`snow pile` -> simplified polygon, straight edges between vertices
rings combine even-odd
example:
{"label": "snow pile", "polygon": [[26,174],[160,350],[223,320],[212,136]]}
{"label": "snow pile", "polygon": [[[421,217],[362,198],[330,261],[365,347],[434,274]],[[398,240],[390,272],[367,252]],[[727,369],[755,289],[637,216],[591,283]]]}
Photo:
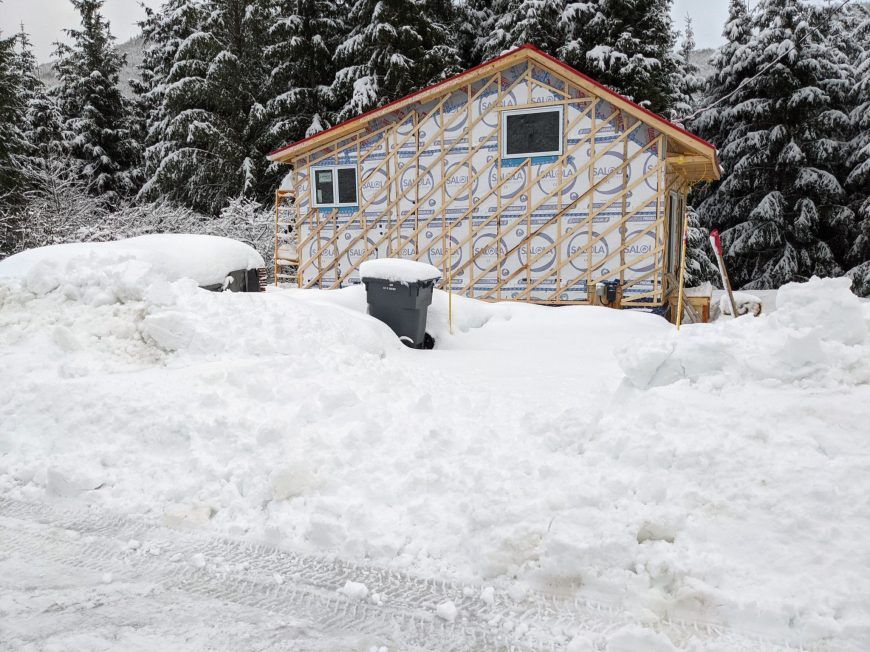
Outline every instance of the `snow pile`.
{"label": "snow pile", "polygon": [[827,279],[812,278],[808,283],[791,283],[779,289],[776,298],[777,311],[773,314],[721,320],[713,324],[688,325],[663,337],[644,342],[635,342],[617,351],[618,360],[629,382],[639,388],[669,384],[682,379],[696,380],[704,377],[721,376],[732,379],[755,379],[782,383],[837,384],[855,385],[870,382],[870,304],[863,302],[850,292],[850,280],[845,278]]}
{"label": "snow pile", "polygon": [[265,267],[264,259],[250,246],[232,239],[217,236],[186,234],[152,234],[116,241],[61,244],[27,250],[0,261],[0,277],[26,277],[32,273],[61,276],[70,268],[95,268],[103,260],[133,260],[149,266],[155,276],[172,281],[189,277],[202,286],[221,284],[230,271]]}
{"label": "snow pile", "polygon": [[167,362],[169,354],[212,357],[226,354],[263,356],[272,355],[299,356],[296,362],[306,370],[320,347],[329,352],[321,360],[370,355],[382,356],[398,345],[393,334],[382,324],[354,310],[311,302],[300,302],[279,295],[268,300],[262,293],[213,293],[201,290],[191,278],[168,282],[148,264],[111,249],[71,257],[62,270],[43,261],[32,266],[22,278],[0,279],[0,345],[5,359],[18,361],[21,370],[56,369],[62,378],[138,369]]}
{"label": "snow pile", "polygon": [[361,279],[377,279],[407,284],[411,283],[437,279],[441,278],[441,272],[435,267],[427,263],[399,258],[385,258],[365,261],[359,267]]}

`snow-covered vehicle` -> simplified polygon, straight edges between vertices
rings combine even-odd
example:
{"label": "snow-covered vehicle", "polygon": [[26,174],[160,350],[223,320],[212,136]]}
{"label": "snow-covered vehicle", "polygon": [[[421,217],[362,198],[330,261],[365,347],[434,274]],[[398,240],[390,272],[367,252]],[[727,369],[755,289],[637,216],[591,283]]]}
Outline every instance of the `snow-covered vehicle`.
{"label": "snow-covered vehicle", "polygon": [[266,277],[265,262],[261,255],[248,245],[232,239],[218,236],[186,234],[151,234],[116,241],[58,244],[26,250],[0,261],[0,277],[25,277],[38,266],[46,264],[58,268],[67,267],[71,262],[91,259],[97,266],[108,260],[126,259],[140,261],[149,265],[155,275],[172,282],[186,277],[192,279],[202,288],[214,291],[255,292],[264,290]]}

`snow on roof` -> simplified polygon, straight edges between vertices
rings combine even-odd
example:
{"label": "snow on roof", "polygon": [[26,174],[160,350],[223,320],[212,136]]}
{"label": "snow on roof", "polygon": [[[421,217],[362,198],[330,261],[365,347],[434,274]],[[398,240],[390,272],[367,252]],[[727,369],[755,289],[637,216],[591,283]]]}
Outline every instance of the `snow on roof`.
{"label": "snow on roof", "polygon": [[410,283],[441,278],[441,272],[435,267],[429,264],[417,261],[395,258],[386,258],[382,259],[364,261],[360,266],[360,278],[365,279],[380,279],[395,282]]}
{"label": "snow on roof", "polygon": [[222,283],[229,272],[242,269],[260,268],[266,266],[262,256],[247,244],[228,238],[206,235],[182,234],[151,234],[117,241],[60,244],[30,249],[0,261],[0,277],[25,277],[37,266],[43,263],[59,268],[66,268],[71,262],[94,258],[95,265],[107,257],[137,260],[149,264],[158,275],[170,281],[190,277],[202,286]]}

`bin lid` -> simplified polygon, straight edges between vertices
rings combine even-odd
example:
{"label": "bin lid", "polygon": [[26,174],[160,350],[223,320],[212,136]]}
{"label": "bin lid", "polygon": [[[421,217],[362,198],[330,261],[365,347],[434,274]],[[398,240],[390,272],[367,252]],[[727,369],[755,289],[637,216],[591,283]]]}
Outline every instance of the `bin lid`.
{"label": "bin lid", "polygon": [[359,268],[361,280],[376,279],[407,284],[435,280],[441,278],[441,272],[435,267],[427,263],[399,258],[383,258],[363,262]]}

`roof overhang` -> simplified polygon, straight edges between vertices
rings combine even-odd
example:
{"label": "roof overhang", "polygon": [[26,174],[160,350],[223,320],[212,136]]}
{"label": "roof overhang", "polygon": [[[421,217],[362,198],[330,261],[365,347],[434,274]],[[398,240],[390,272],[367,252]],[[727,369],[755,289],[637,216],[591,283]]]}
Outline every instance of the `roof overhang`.
{"label": "roof overhang", "polygon": [[462,87],[469,82],[528,60],[532,61],[567,79],[593,96],[601,98],[668,136],[670,142],[668,161],[691,181],[714,180],[720,178],[720,169],[716,149],[713,145],[661,116],[650,111],[531,45],[524,45],[464,72],[320,132],[312,136],[288,145],[269,154],[269,160],[280,163],[290,163],[293,159],[358,131],[367,123],[392,113],[412,103],[423,102]]}

